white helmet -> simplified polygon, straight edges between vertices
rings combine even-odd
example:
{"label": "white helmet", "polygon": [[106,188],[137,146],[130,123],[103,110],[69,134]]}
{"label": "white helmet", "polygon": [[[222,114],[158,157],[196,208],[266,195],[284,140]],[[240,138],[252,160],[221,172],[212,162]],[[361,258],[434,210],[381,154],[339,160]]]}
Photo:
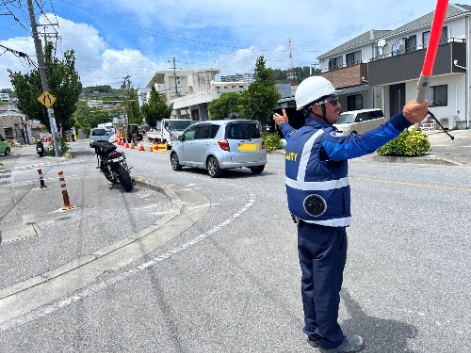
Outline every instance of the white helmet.
{"label": "white helmet", "polygon": [[342,92],[341,90],[336,90],[330,81],[325,78],[321,76],[311,76],[302,81],[297,90],[295,95],[295,99],[297,107],[297,110],[300,110],[323,97],[334,95],[338,94]]}

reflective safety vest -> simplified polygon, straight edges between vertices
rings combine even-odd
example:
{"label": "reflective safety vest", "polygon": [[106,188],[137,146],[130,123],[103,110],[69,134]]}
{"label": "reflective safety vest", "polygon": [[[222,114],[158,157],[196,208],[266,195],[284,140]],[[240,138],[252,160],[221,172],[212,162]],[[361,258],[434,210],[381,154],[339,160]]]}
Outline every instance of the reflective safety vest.
{"label": "reflective safety vest", "polygon": [[324,136],[335,130],[331,128],[317,129],[311,126],[304,126],[291,137],[285,149],[285,160],[286,186],[289,210],[296,216],[305,222],[334,227],[345,227],[350,225],[350,189],[348,177],[348,165],[347,160],[342,161],[338,169],[329,169],[326,162],[320,160],[321,147]]}

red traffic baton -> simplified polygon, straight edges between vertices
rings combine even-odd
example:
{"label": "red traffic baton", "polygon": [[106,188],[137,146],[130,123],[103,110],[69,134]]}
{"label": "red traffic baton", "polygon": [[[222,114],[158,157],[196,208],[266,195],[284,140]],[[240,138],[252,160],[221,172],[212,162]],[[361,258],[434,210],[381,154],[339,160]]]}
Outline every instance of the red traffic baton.
{"label": "red traffic baton", "polygon": [[430,79],[432,75],[433,68],[439,43],[448,6],[448,0],[438,0],[434,16],[430,37],[423,68],[418,83],[416,101],[419,103],[424,102],[426,93],[430,85]]}
{"label": "red traffic baton", "polygon": [[[442,32],[448,6],[448,0],[438,0],[432,25],[431,32],[423,68],[417,86],[417,91],[416,102],[421,103],[425,101],[425,96],[430,85],[433,68]],[[428,111],[428,113],[451,139],[454,140],[454,136],[450,135],[444,128],[434,114]]]}

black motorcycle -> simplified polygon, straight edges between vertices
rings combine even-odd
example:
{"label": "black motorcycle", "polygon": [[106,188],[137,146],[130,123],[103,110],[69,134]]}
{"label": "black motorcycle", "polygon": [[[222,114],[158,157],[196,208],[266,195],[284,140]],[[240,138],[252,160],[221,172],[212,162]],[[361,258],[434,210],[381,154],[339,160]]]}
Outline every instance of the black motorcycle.
{"label": "black motorcycle", "polygon": [[41,140],[38,141],[36,148],[37,152],[40,157],[48,155],[49,149],[48,147],[44,147],[43,141]]}
{"label": "black motorcycle", "polygon": [[134,182],[130,175],[130,171],[132,168],[127,165],[125,154],[117,151],[117,147],[111,143],[106,141],[98,141],[91,143],[91,147],[95,148],[95,152],[97,156],[98,163],[98,167],[109,181],[114,185],[118,183],[121,183],[126,192],[132,191]]}

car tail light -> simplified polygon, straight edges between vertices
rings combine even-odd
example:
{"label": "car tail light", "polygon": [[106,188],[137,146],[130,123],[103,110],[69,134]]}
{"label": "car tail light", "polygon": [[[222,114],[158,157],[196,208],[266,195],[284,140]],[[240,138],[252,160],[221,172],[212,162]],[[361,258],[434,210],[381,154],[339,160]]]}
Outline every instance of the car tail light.
{"label": "car tail light", "polygon": [[265,150],[265,142],[262,138],[262,150]]}
{"label": "car tail light", "polygon": [[228,139],[220,139],[219,141],[218,139],[218,144],[222,150],[227,151],[231,152],[230,151],[230,146],[228,141],[226,140]]}
{"label": "car tail light", "polygon": [[121,153],[117,152],[115,152],[112,156],[113,158],[117,157],[121,155]]}

